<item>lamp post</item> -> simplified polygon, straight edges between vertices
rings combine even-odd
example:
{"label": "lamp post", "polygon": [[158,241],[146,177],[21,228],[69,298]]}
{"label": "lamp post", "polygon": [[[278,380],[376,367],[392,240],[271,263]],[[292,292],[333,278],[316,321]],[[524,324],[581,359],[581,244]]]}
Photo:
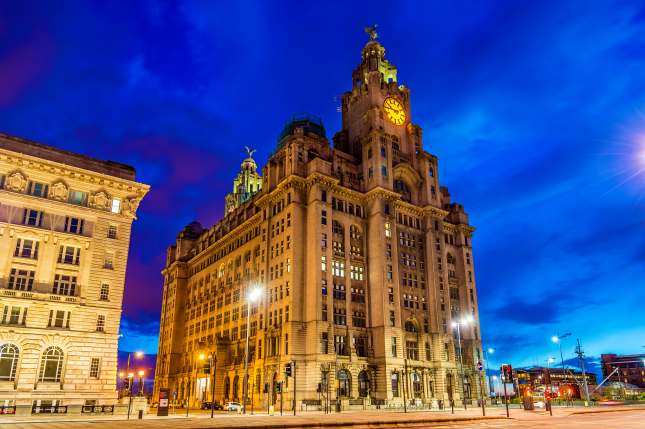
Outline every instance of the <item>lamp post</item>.
{"label": "lamp post", "polygon": [[143,378],[144,374],[145,374],[143,370],[139,370],[138,372],[139,380],[139,391],[138,396],[144,396],[143,385]]}
{"label": "lamp post", "polygon": [[561,362],[563,374],[563,378],[565,369],[564,365],[562,347],[562,339],[572,335],[571,333],[566,333],[562,335],[556,335],[551,337],[552,342],[559,345],[559,347],[561,358]]}
{"label": "lamp post", "polygon": [[[133,353],[131,352],[129,353],[128,354],[127,365],[125,373],[128,377],[131,371],[131,361]],[[134,352],[134,357],[138,359],[140,359],[144,356],[143,352],[139,351],[135,351],[137,352]],[[133,385],[129,384],[128,385],[128,390],[131,391]],[[119,377],[123,378],[124,374],[121,372]]]}
{"label": "lamp post", "polygon": [[215,404],[214,397],[215,391],[216,359],[214,352],[210,351],[207,356],[202,353],[199,355],[199,359],[203,361],[208,357],[209,367],[209,375],[211,378],[211,401],[210,405],[211,411],[211,418],[215,417],[214,416],[214,410]]}
{"label": "lamp post", "polygon": [[248,354],[249,346],[250,328],[250,324],[251,304],[258,300],[263,290],[256,286],[248,292],[247,299],[247,320],[246,333],[245,356],[244,374],[243,381],[243,414],[246,414],[246,405],[248,393]]}
{"label": "lamp post", "polygon": [[496,350],[492,348],[488,348],[484,350],[485,357],[486,373],[486,375],[488,380],[489,396],[490,397],[492,396],[491,393],[493,391],[492,387],[491,378],[489,374],[488,359],[488,354],[493,354]]}
{"label": "lamp post", "polygon": [[554,362],[555,362],[555,358],[551,357],[550,356],[547,360],[547,371],[545,383],[546,384],[548,383],[549,390],[549,394],[550,395],[546,396],[546,388],[545,390],[545,394],[547,402],[547,407],[551,416],[553,415],[552,413],[552,409],[551,398],[553,391],[550,376],[550,364]]}
{"label": "lamp post", "polygon": [[465,411],[467,408],[466,402],[465,387],[465,377],[464,373],[462,352],[461,337],[460,331],[462,325],[467,325],[473,321],[472,315],[459,321],[452,321],[452,327],[457,329],[457,333],[458,345],[459,359],[462,389],[462,401],[464,405]]}
{"label": "lamp post", "polygon": [[130,419],[132,400],[132,385],[134,377],[134,373],[130,372],[127,375],[128,380],[129,392],[128,413],[127,418],[128,420]]}

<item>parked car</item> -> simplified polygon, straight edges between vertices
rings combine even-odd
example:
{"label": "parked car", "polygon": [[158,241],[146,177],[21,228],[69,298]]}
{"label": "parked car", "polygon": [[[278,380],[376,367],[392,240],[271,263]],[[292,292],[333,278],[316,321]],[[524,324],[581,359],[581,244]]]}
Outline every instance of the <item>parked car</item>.
{"label": "parked car", "polygon": [[542,409],[546,407],[546,405],[544,401],[540,399],[536,400],[534,400],[533,403],[534,408],[537,408]]}
{"label": "parked car", "polygon": [[228,411],[240,411],[241,409],[241,404],[237,402],[229,402],[225,405],[224,409]]}
{"label": "parked car", "polygon": [[[208,401],[203,401],[201,404],[201,409],[204,410],[210,410],[212,402]],[[216,401],[212,407],[215,410],[223,410],[223,409],[222,405],[217,402]]]}

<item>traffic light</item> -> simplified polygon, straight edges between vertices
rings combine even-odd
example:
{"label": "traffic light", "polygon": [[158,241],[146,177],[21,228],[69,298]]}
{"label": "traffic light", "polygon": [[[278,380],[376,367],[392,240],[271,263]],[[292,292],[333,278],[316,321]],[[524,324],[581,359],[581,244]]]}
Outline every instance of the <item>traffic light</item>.
{"label": "traffic light", "polygon": [[513,373],[512,366],[509,364],[504,364],[500,367],[501,371],[504,382],[512,382],[513,378]]}
{"label": "traffic light", "polygon": [[203,373],[206,374],[210,374],[211,370],[210,363],[208,362],[204,364],[203,369]]}
{"label": "traffic light", "polygon": [[277,382],[276,385],[276,393],[281,393],[282,389],[282,384],[281,382]]}
{"label": "traffic light", "polygon": [[287,363],[286,365],[285,363],[285,374],[287,377],[291,377],[292,375],[292,368],[291,363]]}
{"label": "traffic light", "polygon": [[512,381],[513,379],[513,370],[511,365],[509,364],[508,363],[507,368],[508,380]]}

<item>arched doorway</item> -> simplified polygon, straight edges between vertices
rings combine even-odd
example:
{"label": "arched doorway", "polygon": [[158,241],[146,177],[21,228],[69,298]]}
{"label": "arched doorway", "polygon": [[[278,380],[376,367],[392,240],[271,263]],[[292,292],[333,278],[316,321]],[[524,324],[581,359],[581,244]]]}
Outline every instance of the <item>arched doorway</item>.
{"label": "arched doorway", "polygon": [[229,399],[230,391],[230,380],[228,376],[226,376],[224,380],[224,397],[225,399]]}
{"label": "arched doorway", "polygon": [[410,376],[411,377],[411,381],[413,393],[413,397],[416,398],[421,398],[422,396],[422,384],[421,377],[416,372],[412,372]]}
{"label": "arched doorway", "polygon": [[358,391],[359,397],[366,397],[369,395],[370,387],[370,382],[368,373],[364,370],[359,373],[358,378]]}
{"label": "arched doorway", "polygon": [[234,378],[233,382],[232,397],[237,400],[239,397],[239,377],[237,374]]}
{"label": "arched doorway", "polygon": [[453,377],[450,373],[446,375],[446,389],[448,397],[448,398],[451,402],[453,399],[453,391],[454,387],[453,382]]}
{"label": "arched doorway", "polygon": [[336,376],[338,383],[337,397],[349,397],[351,393],[351,382],[350,375],[348,371],[343,369],[337,372]]}

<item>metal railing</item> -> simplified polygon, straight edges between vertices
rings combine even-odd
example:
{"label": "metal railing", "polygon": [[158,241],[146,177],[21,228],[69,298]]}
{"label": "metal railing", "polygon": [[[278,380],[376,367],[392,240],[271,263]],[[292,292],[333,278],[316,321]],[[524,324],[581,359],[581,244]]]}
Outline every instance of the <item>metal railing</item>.
{"label": "metal railing", "polygon": [[32,414],[66,414],[69,406],[63,405],[40,406],[33,405],[32,408]]}

